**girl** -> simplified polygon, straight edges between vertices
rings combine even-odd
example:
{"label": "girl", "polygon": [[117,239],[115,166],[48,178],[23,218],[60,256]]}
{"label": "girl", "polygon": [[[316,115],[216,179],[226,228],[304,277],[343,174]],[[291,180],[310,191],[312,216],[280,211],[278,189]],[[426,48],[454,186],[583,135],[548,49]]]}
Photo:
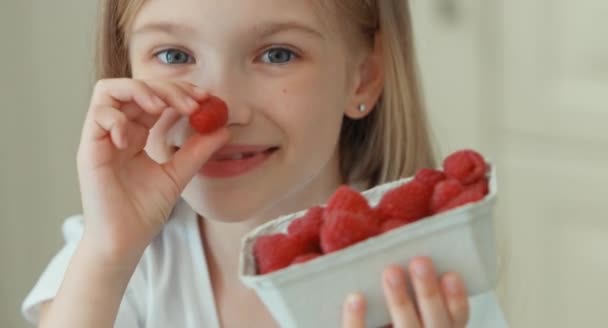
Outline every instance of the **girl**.
{"label": "girl", "polygon": [[[406,0],[362,0],[336,1],[288,0],[105,0],[103,6],[99,43],[99,81],[95,87],[83,130],[77,160],[84,215],[68,218],[63,227],[66,243],[26,299],[23,306],[25,317],[43,327],[268,327],[276,325],[256,295],[241,284],[236,272],[241,237],[253,228],[280,215],[324,202],[343,182],[362,189],[413,174],[417,168],[435,166],[417,81],[411,26]],[[465,327],[470,313],[465,286],[456,272],[437,277],[429,258],[419,258],[408,264],[408,274],[397,265],[387,267],[379,284],[383,286],[394,327]],[[191,131],[187,119],[211,94],[224,99],[230,108],[227,127],[205,136]],[[365,326],[365,297],[355,293],[344,300],[343,327]],[[405,281],[411,278],[417,299],[408,299]]]}

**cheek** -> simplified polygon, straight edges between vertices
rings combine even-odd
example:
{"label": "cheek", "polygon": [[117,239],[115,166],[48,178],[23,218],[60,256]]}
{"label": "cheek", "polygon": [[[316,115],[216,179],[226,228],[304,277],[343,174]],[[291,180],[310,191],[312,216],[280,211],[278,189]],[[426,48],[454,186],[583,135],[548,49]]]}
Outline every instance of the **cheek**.
{"label": "cheek", "polygon": [[274,117],[288,139],[288,144],[298,152],[297,157],[301,157],[300,153],[330,156],[333,151],[338,138],[341,127],[345,102],[345,92],[328,83],[318,83],[324,79],[316,78],[302,83],[297,83],[281,88],[279,96],[274,98],[275,104],[268,107],[275,109]]}
{"label": "cheek", "polygon": [[281,114],[294,127],[290,127],[297,131],[305,129],[311,134],[310,138],[314,138],[314,134],[323,134],[323,129],[335,130],[340,128],[347,98],[345,72],[334,65],[326,64],[307,69],[295,74],[290,80],[283,81],[277,96],[285,107]]}

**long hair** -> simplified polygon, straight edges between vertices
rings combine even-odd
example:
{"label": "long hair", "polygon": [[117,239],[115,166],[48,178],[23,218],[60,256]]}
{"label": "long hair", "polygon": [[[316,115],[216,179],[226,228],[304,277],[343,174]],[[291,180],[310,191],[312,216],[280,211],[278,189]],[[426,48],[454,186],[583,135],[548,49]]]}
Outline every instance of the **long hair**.
{"label": "long hair", "polygon": [[[415,54],[412,24],[408,0],[336,0],[332,1],[322,1],[325,6],[332,6],[342,20],[355,28],[349,28],[351,37],[372,48],[376,37],[381,37],[384,55],[385,73],[384,89],[380,98],[373,111],[363,119],[355,120],[344,117],[339,143],[340,161],[340,172],[346,182],[370,187],[382,183],[413,175],[418,168],[436,166],[426,114],[424,108]],[[102,4],[98,38],[97,79],[131,77],[126,38],[126,29],[145,0],[104,0]]]}

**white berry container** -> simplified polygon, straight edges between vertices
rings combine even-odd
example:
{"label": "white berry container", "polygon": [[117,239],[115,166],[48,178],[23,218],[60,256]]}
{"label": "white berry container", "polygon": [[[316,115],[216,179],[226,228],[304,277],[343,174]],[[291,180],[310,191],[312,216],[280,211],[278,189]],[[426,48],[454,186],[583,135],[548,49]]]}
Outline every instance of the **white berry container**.
{"label": "white berry container", "polygon": [[[259,236],[286,231],[291,221],[304,215],[306,210],[283,216],[262,225],[248,233],[242,240],[239,268],[239,277],[246,286],[254,290],[278,323],[285,328],[308,327],[340,327],[342,323],[342,306],[347,295],[355,291],[363,293],[367,302],[366,327],[379,327],[391,322],[381,283],[382,272],[389,264],[398,264],[405,268],[410,260],[417,256],[429,256],[433,261],[439,274],[450,271],[458,272],[463,276],[470,297],[494,289],[497,281],[496,247],[494,225],[494,210],[497,194],[496,168],[492,164],[489,176],[489,193],[483,200],[447,211],[398,228],[333,253],[323,255],[313,260],[264,275],[256,275],[256,266],[253,251],[254,240]],[[407,178],[375,187],[363,193],[373,207],[377,204],[385,192],[411,180]]]}

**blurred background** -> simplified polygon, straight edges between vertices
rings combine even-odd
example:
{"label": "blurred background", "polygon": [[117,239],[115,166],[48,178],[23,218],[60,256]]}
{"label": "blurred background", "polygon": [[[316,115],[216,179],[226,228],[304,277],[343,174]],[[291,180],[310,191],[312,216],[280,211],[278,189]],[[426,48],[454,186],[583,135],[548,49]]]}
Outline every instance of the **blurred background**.
{"label": "blurred background", "polygon": [[[602,327],[607,325],[605,315],[608,269],[608,217],[604,203],[608,193],[608,55],[608,1],[602,0],[412,0],[420,63],[428,106],[442,156],[463,146],[479,149],[498,165],[500,190],[496,227],[503,261],[503,275],[498,290],[504,308],[512,327]],[[97,1],[43,0],[2,0],[0,4],[0,111],[0,276],[0,327],[27,327],[19,313],[20,303],[52,256],[62,244],[60,226],[64,218],[80,211],[75,159],[81,126],[89,99],[94,73],[92,64]]]}

